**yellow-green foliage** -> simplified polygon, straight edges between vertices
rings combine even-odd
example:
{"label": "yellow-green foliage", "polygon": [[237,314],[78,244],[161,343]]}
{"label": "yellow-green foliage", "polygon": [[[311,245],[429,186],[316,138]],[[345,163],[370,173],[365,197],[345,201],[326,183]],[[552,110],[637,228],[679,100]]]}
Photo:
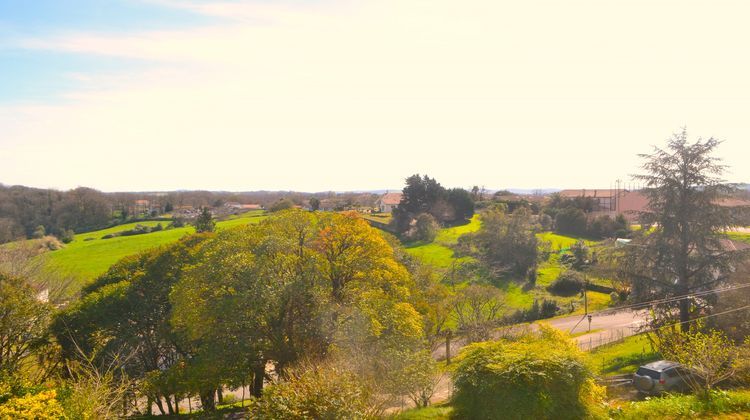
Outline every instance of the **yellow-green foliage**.
{"label": "yellow-green foliage", "polygon": [[268,387],[264,392],[263,397],[256,402],[250,412],[252,419],[357,419],[371,418],[373,413],[371,406],[371,391],[351,373],[331,365],[323,366],[310,366],[290,371],[288,380]]}
{"label": "yellow-green foliage", "polygon": [[33,394],[28,394],[24,396],[12,398],[3,404],[0,404],[0,420],[57,420],[66,418],[62,407],[56,398],[56,391],[51,390]]}
{"label": "yellow-green foliage", "polygon": [[591,371],[586,363],[585,358],[572,341],[559,332],[548,327],[542,327],[541,331],[529,334],[513,341],[505,340],[470,345],[459,355],[454,374],[454,386],[453,405],[455,418],[506,419],[579,419],[591,416],[603,398],[603,390],[594,383]]}
{"label": "yellow-green foliage", "polygon": [[690,418],[705,419],[725,418],[740,419],[750,418],[750,390],[740,391],[713,391],[710,399],[700,398],[694,395],[669,395],[659,398],[651,398],[646,400],[620,404],[610,409],[610,417],[614,419],[653,420],[673,420]]}

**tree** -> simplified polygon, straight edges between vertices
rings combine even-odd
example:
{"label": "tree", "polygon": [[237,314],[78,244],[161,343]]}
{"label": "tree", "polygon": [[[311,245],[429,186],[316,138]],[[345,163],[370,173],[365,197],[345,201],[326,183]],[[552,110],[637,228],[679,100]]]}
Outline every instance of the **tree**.
{"label": "tree", "polygon": [[504,305],[501,299],[501,295],[499,290],[493,286],[479,285],[474,284],[467,287],[458,294],[454,302],[454,314],[459,330],[466,335],[467,339],[471,342],[484,341],[489,339],[492,330],[498,326],[498,322]]}
{"label": "tree", "polygon": [[417,217],[416,224],[416,239],[421,241],[428,242],[432,242],[437,235],[439,228],[438,224],[434,217],[427,213],[423,213]]}
{"label": "tree", "polygon": [[213,232],[215,229],[215,222],[212,213],[208,207],[202,207],[201,212],[194,223],[196,230],[196,232],[200,233],[205,232]]}
{"label": "tree", "polygon": [[[82,352],[85,358],[93,358],[90,363],[97,366],[109,366],[120,354],[127,358],[122,366],[124,373],[139,382],[141,392],[157,405],[161,413],[173,413],[177,410],[173,404],[174,396],[185,391],[185,387],[173,380],[176,370],[187,361],[193,360],[192,343],[179,334],[170,323],[173,307],[169,299],[170,292],[183,275],[183,270],[196,262],[197,251],[210,236],[204,234],[189,236],[174,244],[125,258],[110,268],[106,273],[84,288],[80,299],[67,307],[54,318],[51,329],[62,349],[66,359],[72,361],[79,360]],[[216,384],[212,383],[207,388],[215,390]]]}
{"label": "tree", "polygon": [[174,209],[173,205],[171,202],[167,202],[164,207],[164,212],[167,213],[172,212]]}
{"label": "tree", "polygon": [[0,326],[0,376],[12,376],[22,372],[35,363],[34,356],[39,349],[48,344],[49,335],[47,329],[51,315],[52,309],[49,305],[40,301],[36,296],[37,292],[24,280],[18,277],[10,276],[0,272]]}
{"label": "tree", "polygon": [[572,207],[568,207],[557,212],[555,219],[555,227],[557,232],[570,235],[581,236],[586,235],[587,227],[587,220],[584,211],[578,208]]}
{"label": "tree", "polygon": [[272,204],[270,208],[269,209],[270,212],[277,212],[294,208],[295,206],[293,201],[285,198],[286,199],[281,199]]}
{"label": "tree", "polygon": [[510,215],[505,214],[502,209],[490,209],[480,216],[481,224],[480,230],[474,234],[462,236],[462,245],[467,248],[489,269],[496,275],[511,273],[517,276],[525,278],[529,270],[536,267],[539,254],[537,237],[534,232],[530,214],[525,208],[520,208]]}
{"label": "tree", "polygon": [[[683,331],[688,331],[690,317],[708,303],[704,300],[691,299],[687,294],[714,289],[726,281],[737,260],[747,254],[726,246],[726,231],[741,222],[743,216],[737,209],[722,205],[721,200],[735,192],[735,188],[721,180],[725,168],[713,154],[720,142],[712,138],[705,141],[688,142],[687,133],[684,129],[669,140],[665,149],[656,148],[652,154],[642,155],[644,173],[635,177],[644,184],[649,201],[648,211],[641,215],[644,226],[649,226],[628,246],[621,261],[622,267],[633,283],[633,290],[637,298],[644,299],[678,296],[687,296],[678,302],[677,307]],[[659,314],[661,319],[669,319],[675,306],[665,304]]]}
{"label": "tree", "polygon": [[312,211],[318,211],[320,207],[320,201],[317,197],[313,197],[309,200],[309,204]]}
{"label": "tree", "polygon": [[710,398],[710,392],[719,383],[733,377],[737,372],[737,363],[742,354],[741,349],[735,345],[726,335],[719,331],[713,330],[704,333],[695,328],[691,328],[686,332],[673,328],[656,330],[656,347],[664,358],[677,362],[689,369],[684,378],[691,388],[705,398]]}
{"label": "tree", "polygon": [[455,222],[471,218],[474,213],[474,201],[470,193],[462,189],[458,188],[447,190],[434,179],[427,176],[416,174],[407,178],[400,204],[393,212],[394,222],[399,232],[407,232],[411,227],[411,223],[418,215],[426,213],[430,214],[439,222]]}
{"label": "tree", "polygon": [[453,209],[454,213],[453,220],[468,220],[473,216],[475,207],[470,193],[463,189],[459,188],[454,188],[446,191],[446,200]]}

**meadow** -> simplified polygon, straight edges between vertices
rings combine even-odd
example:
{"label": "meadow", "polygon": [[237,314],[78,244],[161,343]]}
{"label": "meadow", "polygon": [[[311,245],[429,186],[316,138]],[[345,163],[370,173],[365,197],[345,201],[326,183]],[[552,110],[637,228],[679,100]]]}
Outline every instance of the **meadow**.
{"label": "meadow", "polygon": [[[76,235],[74,240],[60,249],[42,254],[39,258],[46,258],[45,263],[50,270],[54,270],[72,281],[69,293],[76,293],[82,285],[102,274],[112,265],[124,257],[138,253],[148,249],[175,242],[185,235],[194,233],[195,229],[191,226],[169,229],[139,235],[127,236],[117,236],[107,239],[101,239],[106,235],[125,231],[133,229],[136,225],[155,226],[160,223],[166,228],[169,222],[147,221],[120,225],[106,229]],[[217,222],[217,231],[241,225],[258,223],[267,217],[263,211],[253,211]]]}
{"label": "meadow", "polygon": [[[597,242],[585,239],[562,235],[552,232],[543,232],[536,235],[541,243],[549,243],[552,251],[548,259],[539,264],[536,286],[532,288],[526,288],[518,282],[507,280],[496,286],[503,292],[505,303],[509,309],[527,309],[532,306],[534,300],[553,299],[564,309],[573,308],[572,314],[581,314],[584,310],[581,297],[577,296],[570,297],[552,296],[546,289],[565,269],[559,262],[560,253],[567,251],[572,245],[581,239],[588,247],[595,247]],[[444,228],[440,230],[435,240],[431,244],[418,241],[403,244],[406,251],[423,262],[445,272],[462,263],[472,261],[472,257],[459,257],[455,256],[452,246],[456,244],[460,236],[469,233],[478,231],[480,227],[479,215],[474,215],[468,224]],[[604,293],[588,292],[590,310],[604,309],[610,305],[610,296]],[[590,278],[593,283],[606,285],[607,281],[602,279]],[[466,280],[458,282],[457,287],[461,287]]]}

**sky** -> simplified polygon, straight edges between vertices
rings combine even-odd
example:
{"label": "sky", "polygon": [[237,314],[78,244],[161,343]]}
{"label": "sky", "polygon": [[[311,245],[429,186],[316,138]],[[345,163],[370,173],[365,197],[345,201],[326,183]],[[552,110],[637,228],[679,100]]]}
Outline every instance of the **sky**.
{"label": "sky", "polygon": [[724,141],[717,153],[729,167],[728,181],[750,182],[750,26],[746,22],[750,7],[746,1],[638,0],[462,0],[217,0],[0,0],[0,183],[66,189],[84,185],[106,191],[160,191],[176,189],[338,191],[400,188],[408,175],[427,173],[448,187],[527,188],[607,188],[639,171],[639,153],[648,153],[686,126],[691,139],[714,137]]}

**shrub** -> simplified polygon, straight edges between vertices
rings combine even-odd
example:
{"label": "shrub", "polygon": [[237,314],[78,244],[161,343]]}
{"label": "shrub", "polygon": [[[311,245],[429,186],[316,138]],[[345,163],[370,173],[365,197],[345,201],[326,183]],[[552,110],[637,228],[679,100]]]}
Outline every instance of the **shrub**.
{"label": "shrub", "polygon": [[[651,419],[655,420],[664,419],[699,418],[716,418],[723,414],[737,413],[746,414],[750,409],[750,391],[712,391],[710,399],[703,399],[693,395],[670,395],[659,398],[651,398],[644,401],[638,401],[612,408],[610,412],[610,418],[617,419],[631,419],[636,420]],[[739,416],[730,418],[747,418]]]}
{"label": "shrub", "polygon": [[40,225],[35,228],[35,229],[32,235],[33,239],[40,239],[46,236],[46,230],[44,226]]}
{"label": "shrub", "polygon": [[67,229],[62,231],[60,238],[61,241],[66,244],[72,242],[74,239],[75,235],[74,231],[70,229]]}
{"label": "shrub", "polygon": [[591,371],[584,362],[584,356],[571,341],[558,332],[548,327],[542,327],[539,333],[530,333],[514,341],[505,340],[473,344],[469,346],[459,355],[454,376],[454,388],[453,403],[455,418],[491,419],[495,418],[514,419],[552,418],[573,419],[585,418],[595,410],[603,395],[601,388],[594,384]]}
{"label": "shrub", "polygon": [[416,222],[416,228],[415,239],[427,242],[433,242],[437,235],[439,227],[438,223],[432,215],[425,213],[418,215]]}
{"label": "shrub", "polygon": [[566,208],[557,213],[555,220],[556,231],[560,233],[574,235],[578,236],[587,234],[587,221],[585,213],[581,210],[576,208],[570,207],[571,208]]}
{"label": "shrub", "polygon": [[545,319],[550,318],[556,315],[559,308],[556,301],[552,300],[543,299],[541,303],[535,299],[530,309],[524,313],[522,317],[524,321],[533,321],[541,319]]}
{"label": "shrub", "polygon": [[33,420],[60,419],[65,418],[62,407],[56,398],[56,391],[50,390],[34,394],[28,394],[23,396],[12,398],[0,405],[0,419],[16,419],[21,420],[26,419]]}
{"label": "shrub", "polygon": [[280,419],[284,418],[305,419],[361,419],[371,417],[370,399],[371,395],[369,387],[360,382],[355,375],[331,364],[325,364],[321,366],[306,366],[289,370],[287,381],[278,383],[268,387],[261,398],[254,403],[254,419]]}
{"label": "shrub", "polygon": [[581,292],[584,286],[584,278],[579,272],[572,270],[567,270],[559,275],[557,279],[550,284],[547,288],[547,290],[554,294],[562,296],[571,296]]}

